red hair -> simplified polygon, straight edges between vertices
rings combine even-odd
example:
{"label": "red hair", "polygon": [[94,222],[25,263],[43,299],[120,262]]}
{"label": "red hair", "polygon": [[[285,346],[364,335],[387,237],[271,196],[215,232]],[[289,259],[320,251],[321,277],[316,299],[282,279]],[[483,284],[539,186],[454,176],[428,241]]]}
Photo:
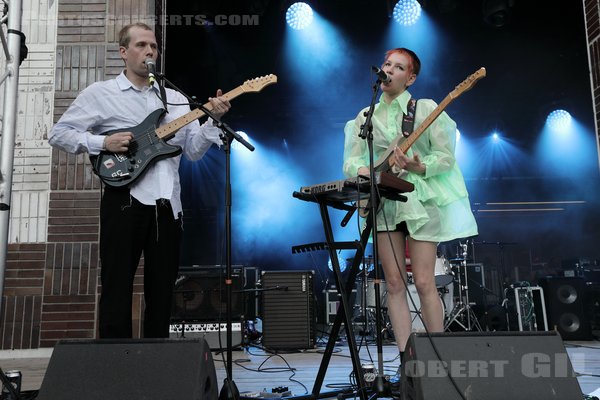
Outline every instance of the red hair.
{"label": "red hair", "polygon": [[385,60],[387,60],[392,54],[397,53],[405,55],[411,60],[409,68],[413,74],[418,75],[420,71],[421,67],[421,63],[417,55],[413,51],[406,48],[397,48],[388,50],[385,54]]}

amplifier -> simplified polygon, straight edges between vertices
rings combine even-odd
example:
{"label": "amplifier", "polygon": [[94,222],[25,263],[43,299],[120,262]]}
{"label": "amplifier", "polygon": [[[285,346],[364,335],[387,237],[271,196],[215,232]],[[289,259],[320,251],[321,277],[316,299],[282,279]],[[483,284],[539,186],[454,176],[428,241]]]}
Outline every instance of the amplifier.
{"label": "amplifier", "polygon": [[314,348],[316,343],[314,295],[314,271],[262,271],[263,317],[263,331],[262,342],[265,348],[276,350],[281,349],[301,349]]}
{"label": "amplifier", "polygon": [[[211,322],[209,323],[173,323],[170,325],[169,338],[184,338],[188,339],[193,338],[202,338],[206,340],[211,350],[218,350],[227,347],[227,323]],[[241,322],[232,322],[232,347],[238,347],[242,345],[242,339],[243,335]]]}
{"label": "amplifier", "polygon": [[[195,265],[180,267],[173,294],[171,320],[178,321],[196,321],[209,322],[226,320],[226,290],[225,279],[227,275],[226,266],[220,265]],[[240,320],[248,317],[252,318],[257,314],[256,303],[253,295],[246,296],[246,292],[241,291],[245,288],[256,288],[256,269],[238,265],[232,265],[232,301],[231,308],[233,320]]]}

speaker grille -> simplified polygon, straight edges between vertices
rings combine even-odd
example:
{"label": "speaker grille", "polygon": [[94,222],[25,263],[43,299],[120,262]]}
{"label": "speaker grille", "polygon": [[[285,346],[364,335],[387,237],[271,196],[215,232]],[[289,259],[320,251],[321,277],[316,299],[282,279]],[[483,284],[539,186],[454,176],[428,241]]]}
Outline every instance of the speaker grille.
{"label": "speaker grille", "polygon": [[300,349],[313,348],[315,344],[315,324],[313,271],[264,271],[262,275],[263,295],[263,346],[272,349]]}
{"label": "speaker grille", "polygon": [[[220,266],[196,266],[192,267],[180,267],[179,276],[176,282],[173,297],[171,317],[172,321],[224,321],[226,317],[226,287],[225,283],[226,273],[226,267]],[[232,266],[232,319],[239,321],[244,313],[243,300],[243,266]]]}
{"label": "speaker grille", "polygon": [[544,288],[544,292],[548,314],[548,324],[551,330],[555,327],[565,340],[587,340],[592,338],[590,319],[586,313],[584,300],[586,291],[585,283],[582,278],[560,277],[549,277],[540,280],[540,285]]}
{"label": "speaker grille", "polygon": [[463,333],[431,333],[431,340],[440,356],[441,362],[426,334],[414,334],[409,337],[402,364],[402,382],[401,387],[403,400],[457,399],[461,398],[448,376],[448,370],[465,399],[502,400],[507,399],[520,400],[538,399],[551,400],[580,400],[583,396],[560,336],[555,332],[465,332]]}
{"label": "speaker grille", "polygon": [[61,341],[55,346],[43,381],[37,399],[42,400],[135,400],[158,399],[198,400],[218,399],[218,392],[215,368],[209,347],[203,339],[181,340],[153,339],[132,340],[112,340],[78,341]]}

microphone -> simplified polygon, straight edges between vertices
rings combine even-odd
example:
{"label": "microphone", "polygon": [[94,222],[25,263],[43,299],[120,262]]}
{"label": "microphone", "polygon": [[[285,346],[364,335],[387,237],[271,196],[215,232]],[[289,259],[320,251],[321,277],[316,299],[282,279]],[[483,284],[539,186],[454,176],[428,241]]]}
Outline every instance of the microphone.
{"label": "microphone", "polygon": [[151,58],[147,58],[144,62],[148,71],[148,80],[151,87],[155,81],[156,67],[155,61]]}
{"label": "microphone", "polygon": [[375,66],[372,66],[372,71],[376,74],[379,81],[383,83],[388,84],[391,82],[391,79],[388,74],[379,68]]}

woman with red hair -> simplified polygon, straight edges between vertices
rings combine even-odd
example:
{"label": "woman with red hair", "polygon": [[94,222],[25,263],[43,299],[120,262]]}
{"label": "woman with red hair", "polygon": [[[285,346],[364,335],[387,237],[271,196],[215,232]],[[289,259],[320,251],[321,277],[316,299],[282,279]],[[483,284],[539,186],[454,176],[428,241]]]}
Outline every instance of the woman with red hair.
{"label": "woman with red hair", "polygon": [[[392,172],[414,184],[415,190],[406,194],[407,202],[382,199],[377,212],[378,254],[385,274],[388,312],[401,358],[408,338],[412,330],[410,312],[406,292],[405,244],[408,240],[414,282],[419,296],[423,321],[428,331],[439,332],[443,330],[443,311],[435,283],[435,266],[438,243],[476,235],[477,227],[471,209],[464,179],[455,159],[456,124],[444,111],[423,133],[405,154],[397,147],[388,160]],[[374,160],[378,159],[402,130],[403,117],[408,114],[411,95],[407,89],[414,84],[421,69],[420,60],[414,52],[405,48],[397,48],[388,51],[381,69],[388,75],[389,80],[380,84],[382,95],[375,107],[372,119],[373,128]],[[361,127],[365,122],[365,108],[359,112],[356,118],[346,124],[343,172],[348,177],[369,176],[369,158],[367,142],[358,136]],[[414,114],[414,126],[418,127],[438,105],[430,99],[419,99]],[[399,380],[398,373],[389,380],[396,384]]]}

